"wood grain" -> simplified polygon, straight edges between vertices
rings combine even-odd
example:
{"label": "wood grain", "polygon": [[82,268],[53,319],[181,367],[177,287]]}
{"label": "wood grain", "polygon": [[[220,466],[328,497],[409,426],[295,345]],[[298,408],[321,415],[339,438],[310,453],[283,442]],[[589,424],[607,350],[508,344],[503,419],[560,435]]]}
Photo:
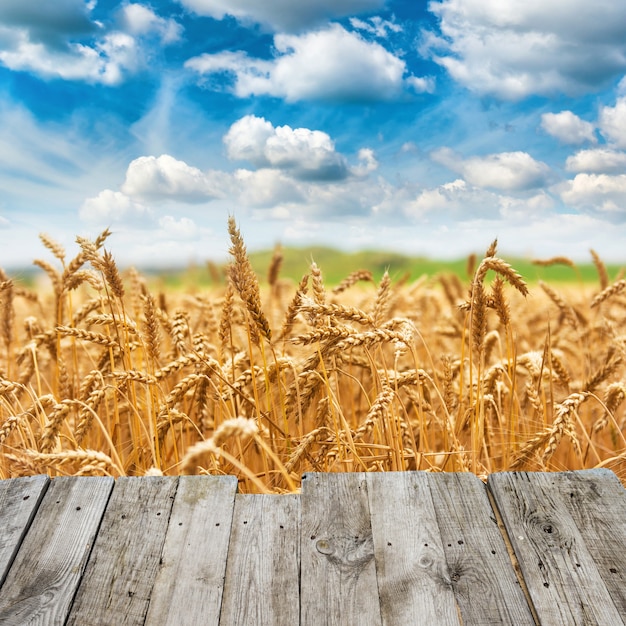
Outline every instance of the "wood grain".
{"label": "wood grain", "polygon": [[177,477],[122,477],[117,480],[92,553],[68,620],[68,625],[79,626],[143,625],[159,565],[167,528],[178,481]]}
{"label": "wood grain", "polygon": [[22,477],[11,480],[0,481],[0,586],[2,585],[19,547],[33,519],[49,483],[49,478],[43,475],[28,477]]}
{"label": "wood grain", "polygon": [[506,473],[492,474],[488,481],[518,560],[536,611],[542,623],[567,626],[598,624],[602,626],[623,624],[622,620],[580,532],[561,493],[554,487],[558,482],[551,473]]}
{"label": "wood grain", "polygon": [[456,625],[460,624],[451,580],[428,482],[432,478],[423,473],[413,472],[367,473],[367,480],[378,589],[383,624],[409,624]]}
{"label": "wood grain", "polygon": [[410,472],[305,474],[300,495],[238,495],[236,478],[208,476],[111,478],[42,476],[0,481],[0,559],[6,575],[0,586],[0,624],[10,626],[33,624],[186,626],[191,624],[352,625],[531,625],[587,625],[615,626],[626,622],[626,492],[615,474],[607,469],[570,472],[491,474],[487,487],[473,474]]}
{"label": "wood grain", "polygon": [[484,483],[474,475],[466,473],[438,473],[427,476],[436,514],[436,521],[449,569],[451,584],[462,615],[463,624],[483,624],[520,626],[534,624],[534,619],[514,570],[504,541],[489,501]]}
{"label": "wood grain", "polygon": [[181,476],[179,481],[155,584],[152,591],[145,625],[166,626],[183,626],[197,624],[200,614],[205,624],[217,624],[219,620],[235,495],[237,488],[237,478],[232,476],[215,477]]}
{"label": "wood grain", "polygon": [[26,624],[63,624],[80,580],[95,539],[114,481],[107,477],[60,477],[52,480],[46,492],[5,581],[0,594],[0,624],[8,626],[22,626]]}
{"label": "wood grain", "polygon": [[301,502],[301,623],[305,626],[322,624],[352,626],[356,624],[363,626],[382,624],[378,595],[366,476],[360,473],[342,474],[319,474],[312,473],[303,475]]}
{"label": "wood grain", "polygon": [[551,474],[548,487],[551,491],[558,494],[572,516],[588,550],[591,555],[606,586],[623,620],[626,621],[626,570],[624,559],[626,552],[626,491],[614,473],[605,469],[599,469]]}
{"label": "wood grain", "polygon": [[300,500],[297,495],[237,495],[226,573],[223,604],[220,623],[225,625],[244,624],[254,625],[267,624],[274,626],[293,626],[299,624],[299,574]]}

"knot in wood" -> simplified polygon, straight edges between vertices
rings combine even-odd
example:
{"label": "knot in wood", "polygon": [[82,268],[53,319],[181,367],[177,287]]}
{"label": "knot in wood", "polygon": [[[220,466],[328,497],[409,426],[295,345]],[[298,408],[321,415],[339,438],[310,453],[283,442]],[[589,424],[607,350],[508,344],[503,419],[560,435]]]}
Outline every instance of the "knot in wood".
{"label": "knot in wood", "polygon": [[328,558],[329,562],[338,567],[343,571],[349,571],[359,574],[374,557],[372,537],[368,536],[339,536],[319,539],[315,544],[316,550]]}

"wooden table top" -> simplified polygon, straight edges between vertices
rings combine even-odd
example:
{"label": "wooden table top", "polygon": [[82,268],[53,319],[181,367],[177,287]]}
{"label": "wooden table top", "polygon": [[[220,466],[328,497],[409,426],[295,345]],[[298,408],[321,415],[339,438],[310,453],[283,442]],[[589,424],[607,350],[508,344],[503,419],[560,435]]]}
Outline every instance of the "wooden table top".
{"label": "wooden table top", "polygon": [[606,469],[556,473],[500,473],[491,475],[486,484],[471,474],[418,472],[305,474],[299,495],[238,495],[234,476],[137,477],[27,477],[0,481],[0,625],[63,624],[78,626],[161,625],[393,625],[527,624],[612,626],[626,623],[626,491],[616,476]]}

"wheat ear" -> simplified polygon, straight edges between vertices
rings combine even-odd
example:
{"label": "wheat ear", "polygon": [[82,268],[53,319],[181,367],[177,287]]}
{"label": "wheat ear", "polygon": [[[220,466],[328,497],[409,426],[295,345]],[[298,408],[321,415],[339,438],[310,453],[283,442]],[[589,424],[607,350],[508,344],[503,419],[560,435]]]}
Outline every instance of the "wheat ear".
{"label": "wheat ear", "polygon": [[271,332],[269,323],[262,310],[258,280],[249,260],[243,239],[234,219],[231,215],[228,221],[228,229],[231,241],[230,253],[234,257],[234,261],[229,268],[229,277],[245,306],[258,332],[269,341],[271,341]]}

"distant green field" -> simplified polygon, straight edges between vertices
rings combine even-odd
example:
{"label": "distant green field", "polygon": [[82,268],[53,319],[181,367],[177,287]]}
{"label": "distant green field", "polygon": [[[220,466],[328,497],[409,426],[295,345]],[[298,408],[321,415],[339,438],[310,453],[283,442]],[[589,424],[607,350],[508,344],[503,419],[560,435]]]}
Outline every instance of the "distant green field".
{"label": "distant green field", "polygon": [[[356,270],[369,270],[378,282],[386,269],[394,281],[407,277],[411,281],[426,275],[432,278],[441,273],[458,275],[462,280],[468,279],[468,259],[448,260],[439,260],[408,256],[392,252],[376,251],[366,251],[348,253],[325,247],[306,248],[282,248],[283,260],[280,276],[298,282],[309,270],[311,262],[315,261],[322,271],[325,282],[331,287]],[[518,259],[499,255],[508,262],[531,284],[540,280],[550,283],[590,283],[598,281],[598,272],[592,261],[571,267],[560,264],[544,267],[534,264],[530,259]],[[158,277],[166,287],[208,286],[222,280],[224,267],[211,264],[204,266],[200,265],[174,271],[158,271]],[[262,283],[266,283],[268,270],[274,251],[266,250],[249,253],[250,260]],[[607,263],[606,268],[611,281],[620,276],[624,266]]]}

